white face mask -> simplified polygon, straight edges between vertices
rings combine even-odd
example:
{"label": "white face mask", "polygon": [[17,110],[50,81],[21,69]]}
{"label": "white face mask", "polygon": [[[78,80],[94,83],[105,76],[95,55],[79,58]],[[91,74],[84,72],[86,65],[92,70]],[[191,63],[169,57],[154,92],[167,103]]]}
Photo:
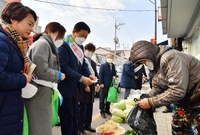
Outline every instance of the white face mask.
{"label": "white face mask", "polygon": [[108,63],[112,63],[113,61],[113,60],[109,58],[106,60]]}
{"label": "white face mask", "polygon": [[87,40],[83,37],[77,37],[76,36],[75,41],[78,45],[82,45],[85,40]]}
{"label": "white face mask", "polygon": [[146,65],[145,63],[146,67],[150,70],[153,70],[154,68],[154,66],[152,62],[150,61],[146,61]]}
{"label": "white face mask", "polygon": [[59,47],[63,44],[63,40],[61,39],[54,41],[54,43],[57,49]]}
{"label": "white face mask", "polygon": [[93,54],[92,52],[86,51],[85,50],[85,55],[86,57],[91,58]]}

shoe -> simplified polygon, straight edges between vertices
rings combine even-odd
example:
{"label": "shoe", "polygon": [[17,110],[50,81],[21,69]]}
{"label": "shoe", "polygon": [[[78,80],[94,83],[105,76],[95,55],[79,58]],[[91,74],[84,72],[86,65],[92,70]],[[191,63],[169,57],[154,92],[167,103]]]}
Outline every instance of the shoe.
{"label": "shoe", "polygon": [[92,132],[96,132],[96,130],[91,127],[84,127],[85,130]]}
{"label": "shoe", "polygon": [[173,111],[171,109],[167,108],[163,111],[161,112],[164,113],[171,113]]}
{"label": "shoe", "polygon": [[109,111],[105,111],[106,114],[111,115],[113,114]]}
{"label": "shoe", "polygon": [[85,131],[83,130],[84,131],[80,131],[79,130],[78,135],[87,135]]}
{"label": "shoe", "polygon": [[101,117],[104,118],[106,118],[105,113],[101,113]]}
{"label": "shoe", "polygon": [[61,126],[61,123],[59,122],[54,126]]}

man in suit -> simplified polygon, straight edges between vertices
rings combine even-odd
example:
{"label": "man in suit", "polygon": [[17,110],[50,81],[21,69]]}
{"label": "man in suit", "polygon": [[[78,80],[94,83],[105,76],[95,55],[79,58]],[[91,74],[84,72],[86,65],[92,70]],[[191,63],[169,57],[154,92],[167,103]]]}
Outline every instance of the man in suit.
{"label": "man in suit", "polygon": [[102,64],[101,64],[99,72],[99,83],[101,88],[100,91],[100,96],[99,100],[100,99],[99,103],[100,113],[102,118],[106,118],[106,117],[105,113],[110,114],[111,114],[110,109],[110,102],[107,102],[108,91],[112,81],[112,79],[116,80],[116,75],[117,77],[116,73],[115,66],[113,63],[114,57],[112,54],[108,54],[106,58],[106,63]]}
{"label": "man in suit", "polygon": [[58,84],[58,88],[60,92],[63,97],[63,102],[59,109],[61,128],[62,135],[78,135],[78,120],[79,110],[78,105],[77,92],[79,91],[80,83],[82,83],[86,85],[91,85],[96,78],[94,75],[92,75],[88,68],[88,66],[85,62],[82,43],[84,42],[90,32],[90,29],[88,25],[83,22],[78,22],[74,27],[71,35],[69,35],[65,38],[65,42],[58,48],[58,52],[59,60],[61,68],[61,72],[65,73],[66,77],[63,81]]}
{"label": "man in suit", "polygon": [[[95,94],[95,84],[98,90],[99,88],[99,84],[97,83],[89,86],[83,85],[82,84],[78,95],[79,105],[79,110],[81,113],[79,114],[78,123],[78,128],[80,133],[85,134],[86,134],[84,130],[87,130],[91,132],[95,132],[95,128],[94,130],[91,126],[92,119],[93,107],[94,98]],[[91,73],[97,77],[98,79],[98,72],[97,74],[96,64],[91,58],[93,54],[94,53],[96,48],[95,47],[92,43],[90,43],[85,46],[85,48],[84,53],[86,58],[85,58]]]}

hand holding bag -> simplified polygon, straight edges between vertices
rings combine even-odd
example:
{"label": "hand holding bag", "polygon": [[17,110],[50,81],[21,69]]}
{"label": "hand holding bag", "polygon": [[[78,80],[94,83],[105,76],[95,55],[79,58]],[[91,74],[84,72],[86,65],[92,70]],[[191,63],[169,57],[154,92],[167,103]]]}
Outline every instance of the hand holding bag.
{"label": "hand holding bag", "polygon": [[[137,132],[138,135],[157,135],[156,123],[155,122],[153,114],[152,108],[148,109],[144,109],[140,108],[137,102],[137,101],[135,105],[127,116],[126,119],[127,122],[130,127]],[[149,96],[146,94],[144,94],[139,98],[143,99],[141,98],[146,98]],[[138,100],[136,99],[134,100]]]}
{"label": "hand holding bag", "polygon": [[113,78],[110,86],[110,87],[108,91],[107,102],[111,102],[114,103],[118,102],[118,94],[117,90],[114,86],[114,80]]}

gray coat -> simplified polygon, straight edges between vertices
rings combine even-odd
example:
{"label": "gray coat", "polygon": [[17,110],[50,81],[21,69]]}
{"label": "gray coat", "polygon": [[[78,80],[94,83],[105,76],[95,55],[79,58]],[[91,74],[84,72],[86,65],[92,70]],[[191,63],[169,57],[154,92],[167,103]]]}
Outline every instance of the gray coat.
{"label": "gray coat", "polygon": [[[32,83],[38,88],[38,91],[35,96],[34,96],[30,99],[26,99],[25,102],[26,107],[29,121],[29,135],[52,135],[52,109],[51,105],[52,99],[52,94],[51,88],[50,88]],[[30,48],[28,54],[31,61],[37,65],[37,66],[33,73],[40,79],[43,80],[54,82],[58,82],[58,76],[59,64],[55,45],[51,39],[47,34],[43,34],[37,41],[33,43],[33,44]]]}
{"label": "gray coat", "polygon": [[153,69],[154,74],[153,81],[152,80],[153,87],[149,94],[152,97],[148,99],[151,106],[158,107],[172,103],[183,106],[199,108],[200,106],[200,99],[199,101],[200,95],[200,61],[194,57],[190,55],[175,50],[164,46],[160,47],[157,46],[145,41],[139,41],[132,46],[131,53],[131,58],[132,62],[135,62],[143,60],[151,60],[154,64],[154,71]]}

